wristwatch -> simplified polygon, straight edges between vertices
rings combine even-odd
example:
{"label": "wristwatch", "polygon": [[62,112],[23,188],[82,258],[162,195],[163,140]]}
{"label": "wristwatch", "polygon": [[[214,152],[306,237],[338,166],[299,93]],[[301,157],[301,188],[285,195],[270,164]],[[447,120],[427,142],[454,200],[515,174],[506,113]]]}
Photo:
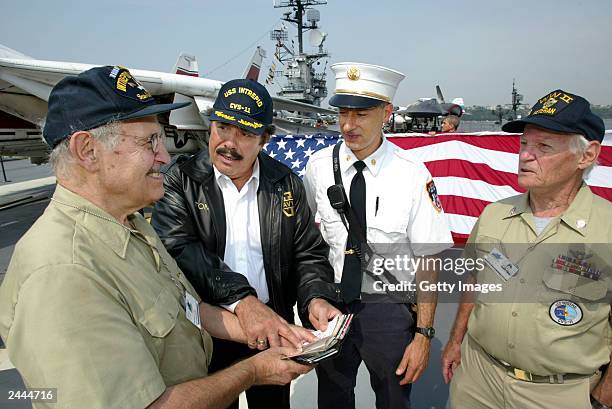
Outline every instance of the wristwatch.
{"label": "wristwatch", "polygon": [[434,337],[435,333],[435,329],[432,327],[416,327],[415,332],[423,335],[429,339],[431,339]]}

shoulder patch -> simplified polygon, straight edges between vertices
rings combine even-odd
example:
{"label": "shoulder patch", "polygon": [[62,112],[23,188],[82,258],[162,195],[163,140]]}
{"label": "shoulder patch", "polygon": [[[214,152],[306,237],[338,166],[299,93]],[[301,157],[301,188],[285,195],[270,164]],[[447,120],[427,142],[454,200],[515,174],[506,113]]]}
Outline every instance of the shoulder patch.
{"label": "shoulder patch", "polygon": [[425,186],[426,191],[434,208],[437,212],[441,212],[442,210],[442,205],[440,201],[434,181],[433,182],[433,179],[427,182]]}

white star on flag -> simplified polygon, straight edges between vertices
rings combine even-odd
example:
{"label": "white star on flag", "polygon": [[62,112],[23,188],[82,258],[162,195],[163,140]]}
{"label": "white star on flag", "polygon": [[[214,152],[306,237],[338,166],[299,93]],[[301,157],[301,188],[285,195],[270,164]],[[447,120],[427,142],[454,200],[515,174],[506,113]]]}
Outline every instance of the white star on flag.
{"label": "white star on flag", "polygon": [[301,164],[301,161],[298,159],[297,159],[290,164],[292,164],[292,168],[296,168],[299,169]]}
{"label": "white star on flag", "polygon": [[295,151],[294,153],[290,147],[288,151],[284,153],[285,157],[286,160],[291,159],[291,160],[295,159],[293,157],[295,153]]}
{"label": "white star on flag", "polygon": [[279,151],[280,149],[284,150],[286,149],[285,146],[287,143],[287,141],[283,139],[282,139],[278,141],[277,144]]}

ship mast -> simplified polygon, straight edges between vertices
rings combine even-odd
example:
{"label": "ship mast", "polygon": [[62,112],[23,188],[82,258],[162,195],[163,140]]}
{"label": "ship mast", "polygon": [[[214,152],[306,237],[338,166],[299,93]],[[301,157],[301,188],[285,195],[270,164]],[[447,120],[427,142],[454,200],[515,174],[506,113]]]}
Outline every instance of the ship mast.
{"label": "ship mast", "polygon": [[522,105],[523,95],[518,93],[518,91],[515,85],[515,81],[513,78],[512,91],[512,102],[513,120],[516,120],[518,117],[517,113],[518,109]]}
{"label": "ship mast", "polygon": [[[284,26],[271,32],[270,38],[276,41],[276,50],[275,55],[278,61],[284,65],[282,73],[287,82],[277,94],[282,97],[314,105],[320,106],[321,102],[327,95],[325,66],[321,72],[315,72],[315,65],[321,65],[319,60],[329,57],[329,53],[322,47],[327,35],[317,29],[320,18],[320,12],[311,6],[328,4],[326,0],[275,0],[274,8],[288,8],[292,10],[283,14],[282,20],[295,25],[297,29],[298,47],[298,53],[294,51],[293,45],[287,46],[286,42],[288,38],[287,32]],[[303,36],[306,31],[310,31],[310,42],[313,47],[319,47],[315,53],[304,53]],[[306,17],[306,23],[302,20]]]}

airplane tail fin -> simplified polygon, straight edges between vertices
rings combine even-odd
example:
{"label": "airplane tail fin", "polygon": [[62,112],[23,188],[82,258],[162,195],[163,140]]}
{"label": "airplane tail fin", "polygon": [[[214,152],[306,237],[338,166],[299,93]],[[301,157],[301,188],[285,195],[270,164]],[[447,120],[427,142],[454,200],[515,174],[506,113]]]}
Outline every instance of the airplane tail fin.
{"label": "airplane tail fin", "polygon": [[445,100],[442,93],[441,89],[439,85],[436,85],[436,90],[438,99],[440,100],[440,103],[445,103]]}
{"label": "airplane tail fin", "polygon": [[266,56],[265,50],[260,46],[258,46],[255,51],[252,58],[247,66],[243,75],[243,78],[247,79],[251,79],[257,82],[259,77],[261,67],[263,60]]}
{"label": "airplane tail fin", "polygon": [[178,58],[173,71],[177,74],[181,75],[185,75],[195,77],[199,77],[199,69],[197,61],[195,56],[185,53],[181,53]]}
{"label": "airplane tail fin", "polygon": [[33,59],[33,58],[17,51],[5,46],[1,44],[0,45],[0,58],[6,58],[27,59]]}

